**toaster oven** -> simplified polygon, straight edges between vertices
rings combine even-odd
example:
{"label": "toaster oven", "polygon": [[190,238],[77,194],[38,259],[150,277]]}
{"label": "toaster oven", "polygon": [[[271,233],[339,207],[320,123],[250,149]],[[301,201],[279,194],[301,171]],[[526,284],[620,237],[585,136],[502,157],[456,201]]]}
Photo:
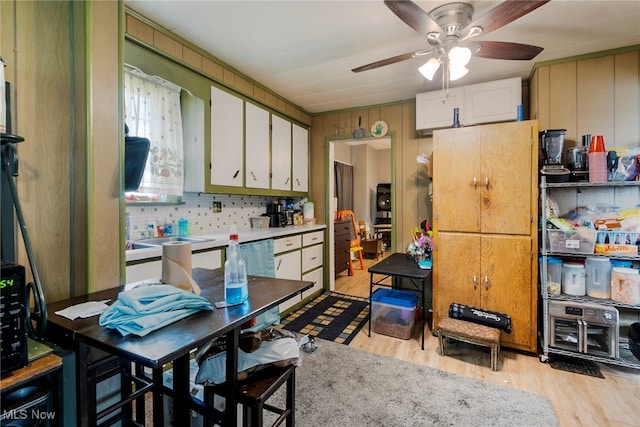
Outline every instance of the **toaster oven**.
{"label": "toaster oven", "polygon": [[587,304],[563,301],[549,301],[549,320],[548,324],[550,341],[549,346],[559,349],[603,357],[617,358],[619,354],[618,340],[619,336],[619,313],[616,308],[597,304]]}

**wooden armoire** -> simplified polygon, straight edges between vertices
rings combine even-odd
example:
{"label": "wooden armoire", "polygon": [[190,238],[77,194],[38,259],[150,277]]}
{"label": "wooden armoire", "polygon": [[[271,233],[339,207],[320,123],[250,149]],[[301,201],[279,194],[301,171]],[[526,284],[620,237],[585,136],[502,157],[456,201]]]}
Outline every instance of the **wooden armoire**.
{"label": "wooden armoire", "polygon": [[534,353],[537,348],[537,282],[538,150],[538,121],[522,121],[434,131],[433,215],[434,230],[433,307],[434,331],[439,320],[447,316],[450,304],[454,302],[511,315],[512,333],[502,332],[500,345]]}

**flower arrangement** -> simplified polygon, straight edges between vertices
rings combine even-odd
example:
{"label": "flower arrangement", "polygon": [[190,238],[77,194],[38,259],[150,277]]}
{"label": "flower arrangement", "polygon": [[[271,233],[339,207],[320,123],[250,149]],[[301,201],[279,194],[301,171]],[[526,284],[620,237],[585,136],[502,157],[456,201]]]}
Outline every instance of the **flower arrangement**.
{"label": "flower arrangement", "polygon": [[433,238],[432,237],[433,233],[428,222],[424,220],[420,227],[422,228],[416,227],[411,231],[412,242],[408,245],[407,256],[418,262],[431,259],[432,253]]}

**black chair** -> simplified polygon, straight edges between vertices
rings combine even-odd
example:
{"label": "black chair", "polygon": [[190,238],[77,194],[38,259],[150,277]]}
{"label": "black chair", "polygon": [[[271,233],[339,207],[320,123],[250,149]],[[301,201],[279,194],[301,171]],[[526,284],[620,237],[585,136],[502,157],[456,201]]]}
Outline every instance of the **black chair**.
{"label": "black chair", "polygon": [[[246,379],[239,381],[236,396],[239,402],[243,407],[243,426],[262,427],[264,419],[264,410],[280,415],[272,425],[273,427],[281,425],[286,419],[286,426],[291,427],[295,426],[295,365],[289,365],[285,367],[270,367],[258,372]],[[204,387],[204,396],[206,404],[213,407],[215,394],[224,398],[229,392],[224,383],[219,385],[208,385]],[[284,408],[279,408],[266,402],[281,386],[286,383],[286,400]],[[227,408],[224,410],[236,410],[236,408]]]}

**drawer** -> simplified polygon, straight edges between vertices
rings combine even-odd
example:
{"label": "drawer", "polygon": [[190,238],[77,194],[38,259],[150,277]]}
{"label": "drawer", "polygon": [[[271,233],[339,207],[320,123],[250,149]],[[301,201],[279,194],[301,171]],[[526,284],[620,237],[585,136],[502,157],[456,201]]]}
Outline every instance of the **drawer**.
{"label": "drawer", "polygon": [[346,248],[347,250],[350,248],[351,244],[350,236],[346,235],[348,236],[336,236],[334,242],[334,247],[336,248],[336,252],[338,249],[342,249]]}
{"label": "drawer", "polygon": [[310,281],[315,284],[311,288],[307,290],[302,293],[302,298],[303,300],[308,297],[312,294],[321,290],[324,288],[323,280],[324,278],[324,272],[322,268],[318,268],[303,275],[302,280],[306,281]]}
{"label": "drawer", "polygon": [[324,232],[322,231],[316,231],[318,232],[307,233],[302,235],[302,246],[309,246],[315,244],[322,243],[323,241],[323,236]]}
{"label": "drawer", "polygon": [[301,248],[301,241],[302,243],[301,235],[292,235],[290,236],[274,239],[274,254],[276,254],[293,250]]}
{"label": "drawer", "polygon": [[335,257],[335,275],[347,269],[348,267],[349,258],[350,254],[349,253],[345,253],[343,254],[336,254]]}
{"label": "drawer", "polygon": [[346,235],[350,236],[352,227],[352,225],[350,221],[344,221],[340,222],[335,222],[334,225],[334,236],[341,236]]}
{"label": "drawer", "polygon": [[318,267],[322,265],[323,255],[323,245],[316,245],[308,247],[302,249],[302,263],[303,271],[308,271]]}

